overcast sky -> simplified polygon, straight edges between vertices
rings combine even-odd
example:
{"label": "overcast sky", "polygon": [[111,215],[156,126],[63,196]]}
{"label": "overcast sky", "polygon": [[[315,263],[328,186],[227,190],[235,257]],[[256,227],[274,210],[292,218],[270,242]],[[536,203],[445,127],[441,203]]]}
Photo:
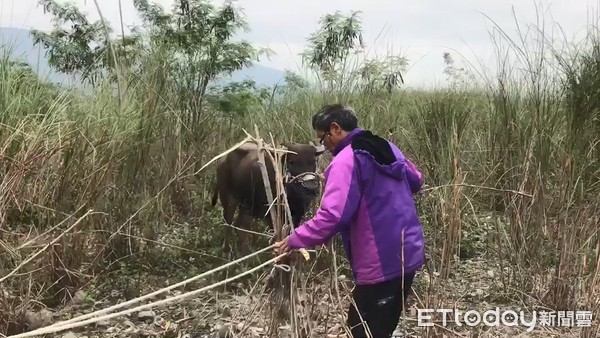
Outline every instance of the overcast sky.
{"label": "overcast sky", "polygon": [[[487,64],[493,64],[494,56],[493,43],[489,35],[492,24],[487,15],[511,35],[516,32],[513,9],[520,23],[536,23],[536,7],[547,10],[542,15],[548,22],[547,29],[559,27],[568,38],[584,33],[587,24],[594,24],[599,0],[573,0],[545,1],[541,7],[531,0],[425,0],[411,1],[389,0],[278,0],[238,0],[237,5],[243,7],[252,31],[247,37],[251,41],[274,50],[276,55],[262,63],[273,68],[297,70],[300,65],[300,58],[297,54],[302,51],[307,37],[317,28],[318,20],[322,15],[339,10],[346,13],[351,10],[361,10],[367,52],[371,55],[387,54],[389,50],[401,53],[409,58],[410,68],[404,80],[412,86],[430,85],[444,80],[443,52],[460,53],[475,63],[476,57]],[[0,26],[6,27],[51,29],[50,17],[42,12],[37,0],[0,0]],[[100,8],[105,17],[115,29],[120,26],[119,0],[99,0]],[[140,23],[133,5],[133,0],[121,0],[124,25]],[[72,0],[94,19],[99,17],[93,0]],[[170,11],[173,0],[154,0]]]}

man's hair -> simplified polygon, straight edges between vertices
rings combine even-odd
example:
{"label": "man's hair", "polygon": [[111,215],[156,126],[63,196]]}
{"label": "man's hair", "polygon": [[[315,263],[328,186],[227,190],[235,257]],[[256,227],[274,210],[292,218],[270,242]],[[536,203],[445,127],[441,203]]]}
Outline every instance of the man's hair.
{"label": "man's hair", "polygon": [[323,107],[313,116],[312,123],[313,129],[320,131],[327,132],[334,121],[345,131],[351,131],[357,128],[358,122],[355,112],[352,108],[341,104],[331,104]]}

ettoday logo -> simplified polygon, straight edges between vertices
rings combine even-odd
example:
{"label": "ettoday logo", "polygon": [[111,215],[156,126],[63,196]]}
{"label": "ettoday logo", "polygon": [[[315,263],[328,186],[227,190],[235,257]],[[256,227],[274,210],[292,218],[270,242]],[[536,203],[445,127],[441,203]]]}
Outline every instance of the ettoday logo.
{"label": "ettoday logo", "polygon": [[[502,326],[519,326],[526,327],[528,332],[533,331],[536,326],[552,326],[569,327],[576,326],[580,327],[591,326],[592,318],[592,311],[534,311],[527,314],[523,311],[505,310],[502,311],[497,307],[491,310],[488,310],[482,313],[476,310],[470,310],[465,312],[455,309],[418,309],[418,326],[434,326],[434,321],[440,325],[447,326],[450,321],[455,325],[460,327],[464,325],[473,327],[482,324],[491,327]],[[434,318],[438,314],[442,319]]]}

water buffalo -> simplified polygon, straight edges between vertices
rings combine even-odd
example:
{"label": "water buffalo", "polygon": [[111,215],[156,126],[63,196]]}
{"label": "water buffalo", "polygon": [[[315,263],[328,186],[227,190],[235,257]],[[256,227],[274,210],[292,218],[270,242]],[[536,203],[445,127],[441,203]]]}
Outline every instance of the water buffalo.
{"label": "water buffalo", "polygon": [[[213,208],[219,198],[223,207],[223,216],[227,224],[243,229],[248,229],[253,219],[261,219],[266,221],[269,226],[273,228],[271,217],[268,212],[269,204],[264,185],[258,155],[258,149],[256,143],[248,142],[226,155],[217,168],[217,180],[212,199]],[[298,227],[311,202],[319,195],[319,177],[307,174],[316,172],[316,165],[317,159],[326,149],[322,146],[317,147],[311,144],[283,144],[287,150],[294,153],[284,153],[282,160],[285,168],[278,168],[285,179],[284,184],[294,227]],[[270,183],[273,198],[277,198],[275,175],[272,162],[265,152],[264,159]],[[224,249],[228,246],[231,228],[227,226],[223,245]],[[249,245],[245,231],[242,231],[239,237],[243,237],[245,246]],[[237,217],[234,222],[234,213],[238,210]]]}

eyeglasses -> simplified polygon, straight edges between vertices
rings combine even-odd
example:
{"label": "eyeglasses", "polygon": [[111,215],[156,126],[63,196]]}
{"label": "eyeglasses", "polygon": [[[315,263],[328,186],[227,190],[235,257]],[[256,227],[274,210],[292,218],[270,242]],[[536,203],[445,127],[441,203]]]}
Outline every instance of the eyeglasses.
{"label": "eyeglasses", "polygon": [[326,130],[328,131],[325,131],[319,142],[320,142],[321,145],[325,144],[324,143],[324,138],[329,135],[330,135],[330,132],[331,126],[330,124]]}
{"label": "eyeglasses", "polygon": [[321,138],[320,140],[320,144],[323,145],[324,141],[324,139],[328,134],[329,136],[329,132],[325,132]]}
{"label": "eyeglasses", "polygon": [[328,134],[324,133],[319,142],[321,144],[323,144],[325,136]]}

